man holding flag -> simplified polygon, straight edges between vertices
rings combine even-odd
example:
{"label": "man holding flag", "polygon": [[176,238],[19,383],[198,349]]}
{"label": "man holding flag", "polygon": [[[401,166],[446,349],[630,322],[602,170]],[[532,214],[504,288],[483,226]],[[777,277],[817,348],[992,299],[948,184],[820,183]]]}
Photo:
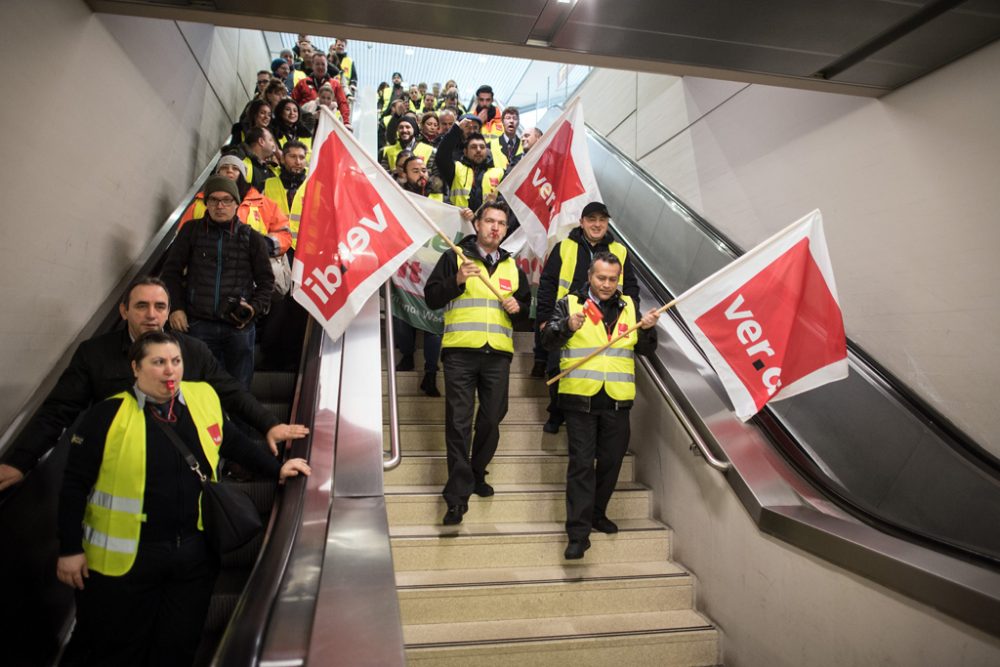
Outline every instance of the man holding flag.
{"label": "man holding flag", "polygon": [[569,443],[569,460],[567,470],[567,513],[566,526],[569,542],[564,555],[566,559],[580,559],[590,546],[589,535],[592,529],[605,533],[616,533],[619,527],[606,516],[607,506],[616,484],[622,461],[628,447],[630,430],[629,415],[635,396],[635,374],[634,353],[652,355],[657,345],[655,326],[658,314],[654,308],[639,319],[636,301],[618,290],[622,269],[621,261],[614,253],[603,251],[595,254],[588,268],[588,282],[557,301],[550,317],[542,330],[542,342],[547,349],[560,352],[560,367],[564,369],[600,348],[613,338],[626,333],[609,347],[566,374],[558,383],[558,403],[566,418]]}
{"label": "man holding flag", "polygon": [[[618,242],[608,228],[610,216],[607,208],[602,202],[592,201],[583,208],[579,227],[573,229],[566,239],[556,244],[545,263],[541,276],[537,294],[536,321],[541,329],[551,316],[557,300],[579,289],[588,283],[590,266],[593,258],[600,252],[610,252],[618,259],[621,266],[619,289],[634,301],[637,310],[639,306],[639,285],[625,246]],[[544,432],[557,433],[564,417],[557,405],[555,386],[550,386],[549,418],[543,427]],[[559,353],[549,353],[546,374],[550,378],[556,374],[559,362]]]}
{"label": "man holding flag", "polygon": [[[499,247],[507,232],[508,210],[504,203],[487,202],[479,208],[473,221],[475,235],[469,235],[460,242],[461,257],[454,249],[444,252],[428,279],[423,293],[429,308],[445,308],[442,358],[445,378],[446,414],[446,438],[448,479],[442,493],[449,508],[442,521],[446,526],[460,523],[468,508],[468,499],[472,493],[484,497],[493,495],[494,489],[484,480],[499,441],[499,424],[507,412],[509,371],[514,349],[512,316],[524,319],[530,312],[530,286],[509,252]],[[472,418],[477,393],[479,401],[473,437]]]}

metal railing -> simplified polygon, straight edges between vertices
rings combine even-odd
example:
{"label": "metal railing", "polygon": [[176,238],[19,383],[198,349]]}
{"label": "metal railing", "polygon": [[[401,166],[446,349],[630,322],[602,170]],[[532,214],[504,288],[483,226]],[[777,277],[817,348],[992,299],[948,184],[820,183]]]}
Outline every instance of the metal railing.
{"label": "metal railing", "polygon": [[387,375],[390,450],[388,459],[383,460],[383,470],[388,471],[397,467],[401,462],[402,457],[400,445],[397,393],[395,363],[393,363],[394,339],[392,320],[393,316],[391,288],[391,281],[387,281],[384,286],[385,340],[385,352]]}

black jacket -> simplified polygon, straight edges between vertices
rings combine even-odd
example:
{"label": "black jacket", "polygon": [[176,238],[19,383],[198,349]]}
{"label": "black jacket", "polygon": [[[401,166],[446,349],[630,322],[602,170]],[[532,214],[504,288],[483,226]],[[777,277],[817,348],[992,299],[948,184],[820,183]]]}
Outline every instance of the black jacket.
{"label": "black jacket", "polygon": [[[569,311],[569,299],[575,299],[581,304],[586,301],[589,295],[589,284],[584,286],[557,301],[544,329],[541,330],[540,341],[543,347],[550,351],[559,350],[576,334],[568,328]],[[588,412],[601,409],[622,409],[631,407],[632,402],[614,401],[602,388],[596,395],[589,397],[564,394],[559,394],[558,403],[560,408]],[[616,335],[615,325],[625,305],[621,293],[616,293],[611,299],[598,303],[608,335]],[[657,328],[647,329],[638,328],[638,339],[633,353],[651,356],[657,348]],[[636,322],[640,320],[642,315],[636,302]]]}
{"label": "black jacket", "polygon": [[[543,268],[537,292],[536,322],[540,324],[549,320],[555,305],[562,259],[560,254],[562,241],[554,246]],[[597,244],[591,245],[586,239],[580,226],[572,230],[568,237],[578,244],[578,253],[574,274],[569,290],[573,292],[588,284],[588,272],[594,253],[608,251],[610,244],[616,240],[609,230]],[[622,268],[623,274],[622,292],[634,300],[637,313],[641,312],[639,296],[639,285],[633,269],[631,254],[628,254]]]}
{"label": "black jacket", "polygon": [[243,298],[252,306],[257,317],[266,313],[269,308],[274,279],[269,260],[269,245],[263,236],[235,218],[229,223],[215,223],[208,216],[194,220],[182,227],[169,251],[161,277],[168,286],[172,311],[183,310],[189,318],[233,322],[228,316],[233,304]]}
{"label": "black jacket", "polygon": [[[459,285],[456,280],[458,265],[456,253],[449,249],[441,257],[429,276],[424,289],[425,302],[429,308],[436,309],[444,308],[449,302],[464,293],[465,285]],[[528,320],[531,299],[530,288],[526,277],[522,270],[518,268],[519,285],[513,296],[520,305],[519,313],[511,316],[512,324]],[[483,260],[478,248],[475,235],[467,235],[458,245],[467,257]],[[499,263],[510,257],[510,253],[500,247],[498,262],[490,267],[489,272],[491,276]],[[484,352],[511,355],[497,351],[485,344],[480,350]],[[447,353],[449,348],[444,348],[441,353]]]}
{"label": "black jacket", "polygon": [[[162,541],[196,534],[199,513],[200,481],[150,413],[151,407],[145,411],[146,425],[146,478],[142,510],[145,516],[140,533],[140,541]],[[88,496],[95,483],[101,466],[108,431],[121,404],[121,399],[110,399],[100,402],[86,414],[72,442],[59,501],[58,528],[61,556],[82,553],[82,522]],[[220,455],[277,481],[281,464],[265,450],[257,446],[227,420],[222,425],[223,440],[220,447]],[[198,461],[201,470],[207,472],[210,466],[200,446],[196,428],[185,405],[177,401],[172,408],[178,420],[165,426],[174,430]]]}
{"label": "black jacket", "polygon": [[434,160],[437,170],[437,174],[442,180],[445,186],[450,189],[455,177],[455,163],[460,162],[471,168],[474,174],[469,195],[469,208],[476,211],[483,202],[482,179],[484,172],[494,166],[488,145],[485,161],[477,165],[468,160],[462,153],[464,142],[464,133],[461,127],[456,122],[443,137],[438,145]]}
{"label": "black jacket", "polygon": [[[132,387],[134,378],[127,356],[131,343],[128,331],[124,329],[93,338],[81,343],[47,399],[11,445],[10,454],[5,462],[24,472],[30,471],[44,454],[56,445],[64,429],[69,428],[81,413],[95,403]],[[265,408],[220,366],[206,344],[193,337],[174,332],[180,343],[186,381],[206,381],[215,389],[225,410],[264,433],[279,423],[278,418]]]}

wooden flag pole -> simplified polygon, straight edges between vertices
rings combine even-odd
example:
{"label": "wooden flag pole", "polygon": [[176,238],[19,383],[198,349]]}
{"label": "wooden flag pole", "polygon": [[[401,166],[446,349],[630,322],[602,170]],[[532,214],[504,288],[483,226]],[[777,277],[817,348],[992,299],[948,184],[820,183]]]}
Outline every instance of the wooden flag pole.
{"label": "wooden flag pole", "polygon": [[[604,345],[574,363],[554,377],[547,381],[546,385],[551,385],[557,382],[566,375],[601,353],[623,338],[627,337],[634,331],[639,328],[641,321],[637,323],[624,332],[616,336],[610,340]],[[656,310],[655,313],[658,317],[664,312],[678,303],[679,299],[675,299]]]}
{"label": "wooden flag pole", "polygon": [[[417,207],[417,209],[424,220],[449,246],[463,262],[469,261],[465,256],[463,252],[436,224],[423,210]],[[506,299],[499,290],[485,277],[481,273],[476,276],[480,279],[501,302]]]}

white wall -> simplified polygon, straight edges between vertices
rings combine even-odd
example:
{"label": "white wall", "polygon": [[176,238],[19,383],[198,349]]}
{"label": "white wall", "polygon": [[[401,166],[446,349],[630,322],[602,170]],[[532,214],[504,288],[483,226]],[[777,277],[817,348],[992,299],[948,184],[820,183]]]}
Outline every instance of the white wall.
{"label": "white wall", "polygon": [[722,662],[729,667],[993,667],[1000,664],[1000,640],[766,535],[761,534],[722,475],[688,451],[688,439],[655,388],[641,372],[632,420],[631,450],[635,451],[637,478],[653,490],[654,514],[673,529],[672,556],[696,577],[696,607],[720,629]]}
{"label": "white wall", "polygon": [[996,186],[1000,167],[1000,46],[1000,41],[878,100],[719,81],[597,70],[581,90],[588,122],[699,213],[747,249],[816,207],[822,210],[848,335],[978,442],[1000,456],[1000,414],[992,394],[1000,382],[1000,300],[994,292],[1000,272],[1000,187]]}
{"label": "white wall", "polygon": [[92,13],[81,0],[15,0],[3,4],[0,25],[0,50],[7,64],[5,79],[6,101],[0,108],[0,127],[5,128],[2,180],[4,261],[0,265],[0,433],[139,254],[220,145],[254,87],[256,71],[270,64],[261,32]]}

